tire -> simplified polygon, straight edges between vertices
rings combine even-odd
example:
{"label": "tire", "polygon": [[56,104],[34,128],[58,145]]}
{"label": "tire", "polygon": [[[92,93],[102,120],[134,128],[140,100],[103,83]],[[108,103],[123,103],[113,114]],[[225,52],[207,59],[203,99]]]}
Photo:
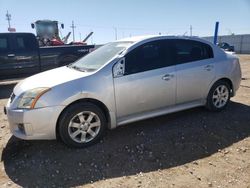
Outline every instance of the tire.
{"label": "tire", "polygon": [[209,92],[207,99],[206,108],[210,110],[211,111],[220,111],[224,109],[225,109],[228,104],[230,100],[230,90],[231,92],[230,86],[227,82],[223,81],[217,81],[212,87]]}
{"label": "tire", "polygon": [[107,122],[104,114],[101,109],[97,106],[91,103],[78,103],[74,104],[65,110],[61,116],[59,122],[59,132],[61,140],[69,147],[82,148],[89,146],[99,141],[101,137],[102,137],[107,126]]}

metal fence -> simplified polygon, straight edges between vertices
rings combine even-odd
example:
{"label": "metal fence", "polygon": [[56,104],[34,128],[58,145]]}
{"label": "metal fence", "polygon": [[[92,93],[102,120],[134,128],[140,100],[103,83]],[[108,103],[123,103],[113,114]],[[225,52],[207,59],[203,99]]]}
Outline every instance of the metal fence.
{"label": "metal fence", "polygon": [[[218,43],[225,42],[229,44],[234,46],[235,47],[235,51],[236,53],[245,54],[250,54],[250,34],[246,34],[242,35],[232,35],[218,36]],[[206,40],[213,42],[213,37],[202,37]]]}

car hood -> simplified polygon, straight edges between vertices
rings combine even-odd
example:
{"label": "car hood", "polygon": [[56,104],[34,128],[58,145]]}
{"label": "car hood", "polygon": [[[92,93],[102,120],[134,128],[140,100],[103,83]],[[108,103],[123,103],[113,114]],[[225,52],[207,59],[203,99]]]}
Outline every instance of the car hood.
{"label": "car hood", "polygon": [[60,84],[68,82],[77,79],[93,74],[89,72],[82,72],[65,66],[63,67],[62,67],[43,72],[27,78],[22,81],[18,83],[14,89],[14,94],[18,96],[19,95],[24,92],[31,89],[42,87],[48,87],[50,88]]}

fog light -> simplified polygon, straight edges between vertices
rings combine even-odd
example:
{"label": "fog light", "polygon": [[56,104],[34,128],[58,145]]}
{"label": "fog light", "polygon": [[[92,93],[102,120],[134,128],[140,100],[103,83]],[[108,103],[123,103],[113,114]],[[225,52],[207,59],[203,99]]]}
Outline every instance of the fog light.
{"label": "fog light", "polygon": [[25,130],[24,125],[23,123],[19,123],[18,126],[19,131],[25,134]]}

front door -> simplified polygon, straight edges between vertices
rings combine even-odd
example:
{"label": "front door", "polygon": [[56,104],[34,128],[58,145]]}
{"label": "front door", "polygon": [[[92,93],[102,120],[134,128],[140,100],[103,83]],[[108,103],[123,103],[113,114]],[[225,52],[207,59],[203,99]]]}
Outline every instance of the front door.
{"label": "front door", "polygon": [[128,53],[125,57],[125,75],[114,79],[115,94],[118,123],[127,119],[142,115],[146,113],[152,113],[156,110],[160,110],[175,104],[176,86],[176,82],[175,67],[172,63],[168,50],[168,46],[164,40],[149,42],[140,46]]}
{"label": "front door", "polygon": [[15,58],[12,50],[11,49],[11,41],[8,34],[1,34],[0,37],[0,79],[6,79],[10,77],[14,72],[13,65],[15,62]]}
{"label": "front door", "polygon": [[17,34],[14,38],[14,52],[16,63],[15,65],[16,73],[20,75],[21,74],[33,74],[39,72],[40,68],[39,57],[38,47],[37,43],[38,44],[35,38],[33,35],[27,34],[23,34],[19,35]]}

